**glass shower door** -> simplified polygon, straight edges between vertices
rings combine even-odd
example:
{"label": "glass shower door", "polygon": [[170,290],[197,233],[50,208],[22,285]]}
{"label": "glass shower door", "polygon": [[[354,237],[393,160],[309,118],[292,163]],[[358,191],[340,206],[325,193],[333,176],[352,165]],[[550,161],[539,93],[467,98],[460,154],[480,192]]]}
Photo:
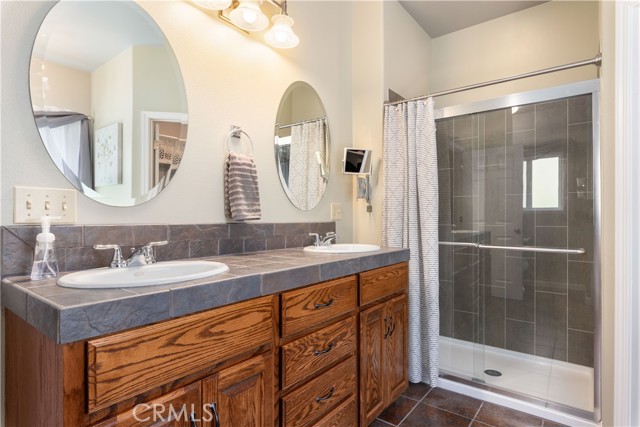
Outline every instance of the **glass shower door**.
{"label": "glass shower door", "polygon": [[510,391],[543,403],[584,413],[593,413],[595,320],[594,247],[593,98],[589,93],[580,95],[448,117],[437,121],[437,133],[440,199],[440,258],[441,369],[442,373],[485,384],[495,389]]}

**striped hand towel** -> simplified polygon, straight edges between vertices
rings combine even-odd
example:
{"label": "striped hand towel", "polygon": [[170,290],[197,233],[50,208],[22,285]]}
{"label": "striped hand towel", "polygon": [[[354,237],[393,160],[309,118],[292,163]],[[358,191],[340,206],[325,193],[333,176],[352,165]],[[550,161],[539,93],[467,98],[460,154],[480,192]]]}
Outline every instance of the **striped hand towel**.
{"label": "striped hand towel", "polygon": [[225,213],[226,217],[236,221],[253,220],[257,220],[261,218],[261,212],[257,171],[253,157],[238,153],[230,152],[226,161],[224,179],[224,193]]}

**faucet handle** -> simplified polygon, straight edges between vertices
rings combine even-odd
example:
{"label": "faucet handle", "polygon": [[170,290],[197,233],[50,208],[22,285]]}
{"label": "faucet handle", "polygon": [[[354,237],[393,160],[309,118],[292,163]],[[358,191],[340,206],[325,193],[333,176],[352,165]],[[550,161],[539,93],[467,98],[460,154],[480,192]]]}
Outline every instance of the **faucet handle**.
{"label": "faucet handle", "polygon": [[169,241],[163,240],[165,241],[156,241],[150,242],[145,245],[141,248],[147,264],[151,264],[156,263],[155,255],[154,252],[153,247],[167,245]]}
{"label": "faucet handle", "polygon": [[100,245],[99,244],[92,247],[95,249],[100,250],[113,249],[114,251],[113,258],[110,264],[110,268],[118,268],[127,266],[127,261],[123,259],[122,252],[120,246],[116,244],[112,244]]}
{"label": "faucet handle", "polygon": [[146,246],[150,247],[167,245],[168,243],[167,239],[162,241],[156,241],[150,242],[145,245]]}
{"label": "faucet handle", "polygon": [[321,239],[319,234],[317,233],[308,233],[309,236],[315,237],[314,247],[315,246],[320,246],[321,242]]}

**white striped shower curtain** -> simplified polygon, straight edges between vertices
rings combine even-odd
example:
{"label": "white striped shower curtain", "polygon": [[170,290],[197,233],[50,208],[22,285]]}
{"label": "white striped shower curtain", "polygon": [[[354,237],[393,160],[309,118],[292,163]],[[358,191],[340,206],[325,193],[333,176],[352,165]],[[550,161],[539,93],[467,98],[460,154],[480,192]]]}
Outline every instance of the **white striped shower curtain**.
{"label": "white striped shower curtain", "polygon": [[384,117],[383,178],[382,245],[392,247],[410,248],[408,325],[409,345],[409,382],[425,382],[435,387],[438,381],[439,349],[439,284],[438,241],[438,173],[433,98],[425,100],[410,101],[395,105],[385,105]]}

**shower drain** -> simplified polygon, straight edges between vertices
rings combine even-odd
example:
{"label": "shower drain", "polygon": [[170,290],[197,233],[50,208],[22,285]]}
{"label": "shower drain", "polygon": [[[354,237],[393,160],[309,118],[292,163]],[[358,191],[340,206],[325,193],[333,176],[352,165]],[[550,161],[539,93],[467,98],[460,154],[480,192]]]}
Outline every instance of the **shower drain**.
{"label": "shower drain", "polygon": [[496,377],[502,376],[502,374],[500,371],[492,369],[488,369],[484,371],[485,374]]}

